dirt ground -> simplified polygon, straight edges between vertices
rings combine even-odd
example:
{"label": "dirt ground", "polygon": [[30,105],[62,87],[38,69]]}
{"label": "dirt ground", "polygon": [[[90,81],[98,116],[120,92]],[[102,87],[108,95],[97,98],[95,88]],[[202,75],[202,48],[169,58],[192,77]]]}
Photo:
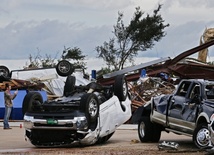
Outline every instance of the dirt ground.
{"label": "dirt ground", "polygon": [[[10,130],[6,130],[0,129],[0,154],[9,155],[51,155],[65,155],[69,154],[76,155],[131,155],[160,155],[164,154],[189,155],[198,155],[211,154],[211,150],[200,150],[196,148],[192,142],[191,137],[188,137],[171,133],[162,132],[161,139],[159,143],[143,143],[139,142],[138,134],[136,129],[118,129],[109,141],[104,144],[100,145],[96,145],[83,147],[79,146],[73,146],[65,148],[37,148],[30,143],[30,142],[25,140],[24,133],[24,129],[19,127],[14,127]],[[169,142],[175,142],[179,144],[178,150],[167,149],[161,150],[158,149],[158,144],[164,141]]]}

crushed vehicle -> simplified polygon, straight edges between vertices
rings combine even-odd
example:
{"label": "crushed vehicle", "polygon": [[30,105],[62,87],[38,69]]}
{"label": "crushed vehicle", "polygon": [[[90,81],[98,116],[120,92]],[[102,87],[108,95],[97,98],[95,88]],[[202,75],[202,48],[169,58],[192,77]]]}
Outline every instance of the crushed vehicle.
{"label": "crushed vehicle", "polygon": [[214,116],[214,81],[207,80],[193,79],[183,79],[179,84],[176,89],[174,93],[165,95],[156,96],[151,98],[151,100],[141,107],[137,109],[132,118],[134,121],[138,122],[138,131],[139,139],[143,142],[158,142],[160,139],[161,131],[172,132],[176,134],[191,136],[195,145],[199,148],[205,148],[210,147],[211,143],[211,134],[213,134],[210,128],[214,129],[212,124],[211,126],[211,122],[213,122]]}
{"label": "crushed vehicle", "polygon": [[82,77],[76,77],[71,73],[75,72],[73,65],[64,59],[57,64],[56,69],[57,73],[61,76],[65,76],[66,80],[62,97],[51,100],[43,101],[40,93],[31,91],[25,96],[23,103],[24,122],[25,134],[32,144],[38,147],[57,147],[75,144],[84,145],[88,145],[105,143],[114,133],[117,127],[129,120],[131,116],[131,103],[130,96],[128,93],[127,83],[124,75],[116,76],[114,84],[106,86],[102,86],[102,85],[92,81],[88,81],[87,85],[76,85],[76,80],[86,80]]}

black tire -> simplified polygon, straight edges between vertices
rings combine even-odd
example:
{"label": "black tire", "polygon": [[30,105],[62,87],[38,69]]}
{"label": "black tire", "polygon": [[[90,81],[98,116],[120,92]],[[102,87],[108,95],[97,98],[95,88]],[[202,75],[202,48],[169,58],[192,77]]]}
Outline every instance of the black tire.
{"label": "black tire", "polygon": [[57,70],[58,75],[62,76],[66,76],[71,75],[74,71],[74,67],[70,62],[66,60],[61,60],[63,61],[59,61],[56,67],[56,72]]}
{"label": "black tire", "polygon": [[99,114],[99,108],[100,108],[97,96],[96,95],[91,93],[86,93],[88,94],[84,94],[81,99],[80,104],[80,109],[84,112],[85,112],[86,117],[88,121],[89,127],[92,123],[96,122],[97,118]]}
{"label": "black tire", "polygon": [[[161,136],[162,126],[156,123],[153,123],[151,122],[149,117],[143,117],[141,120],[141,121],[138,126],[138,131],[139,137],[142,143],[143,142],[150,142],[154,143],[159,142]],[[145,140],[143,134],[143,132],[145,136]]]}
{"label": "black tire", "polygon": [[153,136],[153,132],[152,134],[153,128],[153,127],[149,117],[142,117],[138,124],[138,135],[141,142],[152,142]]}
{"label": "black tire", "polygon": [[152,132],[153,131],[152,137],[152,141],[150,142],[159,142],[161,136],[162,126],[158,124],[154,123],[152,123],[153,128]]}
{"label": "black tire", "polygon": [[68,96],[74,91],[74,90],[76,79],[74,76],[69,75],[67,78],[65,83],[63,95],[67,97]]}
{"label": "black tire", "polygon": [[105,143],[113,136],[114,132],[110,134],[103,137],[99,137],[97,142],[95,143],[100,144],[104,144]]}
{"label": "black tire", "polygon": [[125,101],[127,97],[128,93],[128,89],[126,79],[125,81],[125,76],[123,75],[119,75],[115,78],[114,89],[114,93],[118,98],[120,101]]}
{"label": "black tire", "polygon": [[5,66],[0,66],[0,76],[9,77],[10,77],[10,73],[9,69]]}
{"label": "black tire", "polygon": [[[195,129],[193,135],[193,141],[196,146],[201,149],[204,148],[208,147],[208,146],[210,142],[210,131],[208,129],[208,125],[205,123],[201,123],[203,124],[199,124]],[[203,139],[202,137],[203,135]]]}
{"label": "black tire", "polygon": [[33,108],[34,104],[39,105],[37,104],[41,104],[43,103],[43,99],[40,93],[38,92],[29,92],[29,94],[28,92],[24,98],[22,106],[22,111],[23,115],[27,112],[33,111]]}

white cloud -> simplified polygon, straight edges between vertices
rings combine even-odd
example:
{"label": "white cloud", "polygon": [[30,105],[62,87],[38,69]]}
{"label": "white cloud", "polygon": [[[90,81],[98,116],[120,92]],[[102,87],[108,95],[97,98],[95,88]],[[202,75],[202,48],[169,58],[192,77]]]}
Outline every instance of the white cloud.
{"label": "white cloud", "polygon": [[211,16],[214,8],[214,1],[210,0],[205,1],[195,0],[187,0],[189,1],[183,0],[173,0],[175,1],[169,0],[164,0],[163,3],[163,7],[162,12],[163,14],[168,20],[172,25],[179,25],[183,24],[187,22],[196,21],[208,21],[213,20],[213,17]]}
{"label": "white cloud", "polygon": [[64,46],[69,47],[79,47],[82,51],[84,55],[96,56],[96,52],[94,51],[95,47],[103,43],[104,40],[108,40],[109,33],[111,33],[111,29],[105,26],[99,27],[87,27],[79,23],[67,24],[69,23],[61,23],[57,21],[52,21],[46,20],[39,23],[34,21],[15,23],[10,24],[6,27],[0,29],[0,34],[1,32],[0,38],[1,42],[0,49],[0,57],[5,59],[9,59],[12,57],[7,53],[14,53],[13,58],[17,59],[28,58],[30,54],[37,54],[38,50],[42,52],[40,54],[46,55],[44,54],[52,55],[54,58],[58,52],[61,56]]}

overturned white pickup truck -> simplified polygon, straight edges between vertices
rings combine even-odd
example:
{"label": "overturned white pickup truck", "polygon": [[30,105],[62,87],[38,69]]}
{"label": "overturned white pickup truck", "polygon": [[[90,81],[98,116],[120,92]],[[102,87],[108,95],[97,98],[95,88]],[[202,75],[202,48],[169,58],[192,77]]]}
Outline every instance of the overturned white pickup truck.
{"label": "overturned white pickup truck", "polygon": [[[57,64],[56,69],[59,75],[67,77],[64,88],[63,97],[48,101],[43,101],[39,92],[29,92],[25,97],[23,102],[24,124],[26,135],[32,144],[38,147],[49,147],[64,146],[73,144],[90,145],[97,143],[105,143],[114,133],[117,127],[126,122],[131,116],[131,101],[129,97],[126,81],[124,75],[120,75],[115,78],[115,82],[113,85],[103,86],[95,82],[88,81],[88,84],[84,85],[76,85],[76,77],[72,74],[74,70],[71,64],[67,61],[63,60]],[[79,76],[77,80],[81,80]]]}

